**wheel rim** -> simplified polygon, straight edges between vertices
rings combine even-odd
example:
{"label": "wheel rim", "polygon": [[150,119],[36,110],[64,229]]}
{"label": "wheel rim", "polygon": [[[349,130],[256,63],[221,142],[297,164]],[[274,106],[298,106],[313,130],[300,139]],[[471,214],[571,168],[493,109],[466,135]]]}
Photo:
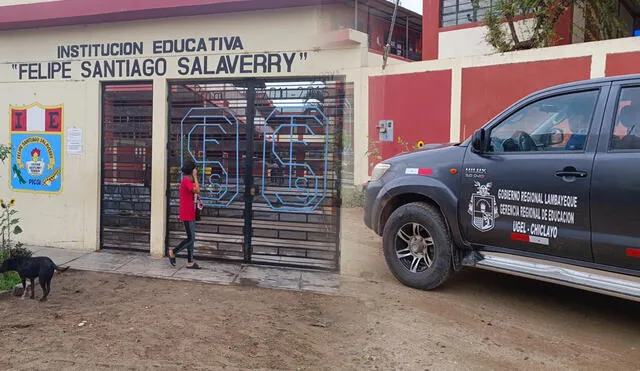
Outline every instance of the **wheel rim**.
{"label": "wheel rim", "polygon": [[423,272],[431,266],[434,259],[435,251],[435,247],[433,239],[427,228],[420,224],[411,222],[403,225],[398,231],[395,238],[395,251],[398,259],[406,269],[413,273],[418,273]]}

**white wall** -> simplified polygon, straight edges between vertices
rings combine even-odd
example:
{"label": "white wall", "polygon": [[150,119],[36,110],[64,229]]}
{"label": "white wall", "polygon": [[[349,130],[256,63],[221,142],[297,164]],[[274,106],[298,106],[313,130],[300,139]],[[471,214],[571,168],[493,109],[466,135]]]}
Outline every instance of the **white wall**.
{"label": "white wall", "polygon": [[[443,59],[470,56],[494,54],[493,48],[484,40],[487,33],[487,26],[476,27],[465,28],[449,31],[439,32],[439,59]],[[516,22],[516,29],[520,37],[525,36],[529,33],[533,23],[531,19]],[[505,29],[508,26],[504,25]]]}
{"label": "white wall", "polygon": [[[12,52],[0,54],[0,117],[6,117],[0,124],[0,143],[9,143],[9,106],[26,106],[37,102],[46,106],[64,105],[64,128],[77,127],[83,130],[84,149],[81,155],[68,155],[62,147],[62,191],[56,194],[27,192],[17,192],[9,186],[11,174],[8,162],[0,168],[0,198],[7,199],[15,198],[24,232],[20,240],[26,244],[78,248],[93,250],[98,248],[101,137],[100,82],[105,81],[154,80],[153,150],[151,252],[160,256],[164,249],[166,166],[166,138],[167,112],[166,85],[168,79],[221,79],[251,77],[292,77],[342,75],[355,85],[355,132],[366,133],[368,100],[366,86],[366,70],[370,57],[366,43],[366,35],[353,31],[339,39],[327,37],[320,20],[318,7],[285,10],[252,12],[107,24],[0,32],[0,50]],[[221,75],[181,75],[178,58],[208,57],[213,70],[221,55],[235,56],[262,53],[294,53],[295,59],[291,71],[232,73]],[[165,75],[99,78],[83,76],[83,63],[117,59],[154,59],[164,57],[168,67]],[[153,53],[153,40],[220,37],[218,36],[239,36],[244,46],[242,50],[222,50],[162,55]],[[80,44],[97,44],[144,41],[144,54],[133,57],[94,57],[59,59],[56,52],[59,45]],[[59,72],[54,79],[29,78],[29,72],[20,77],[20,64],[38,64],[46,70],[49,62],[69,62],[68,78],[63,78]],[[366,169],[366,140],[355,136],[355,167]],[[361,174],[355,182],[364,181]]]}

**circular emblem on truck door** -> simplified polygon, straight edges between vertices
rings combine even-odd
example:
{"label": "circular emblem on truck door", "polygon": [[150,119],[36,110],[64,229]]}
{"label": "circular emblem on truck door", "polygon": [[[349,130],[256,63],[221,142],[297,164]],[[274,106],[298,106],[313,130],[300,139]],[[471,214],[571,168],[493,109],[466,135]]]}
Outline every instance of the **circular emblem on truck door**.
{"label": "circular emblem on truck door", "polygon": [[491,195],[489,191],[492,185],[492,182],[483,185],[476,181],[475,180],[474,184],[478,190],[472,194],[468,208],[468,212],[472,218],[472,225],[481,232],[486,232],[492,230],[495,226],[495,218],[499,217],[495,196]]}

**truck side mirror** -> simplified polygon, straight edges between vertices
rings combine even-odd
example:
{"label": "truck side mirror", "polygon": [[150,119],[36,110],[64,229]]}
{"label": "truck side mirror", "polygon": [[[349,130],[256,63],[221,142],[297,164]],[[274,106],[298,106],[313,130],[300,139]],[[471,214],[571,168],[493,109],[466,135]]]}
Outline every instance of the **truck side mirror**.
{"label": "truck side mirror", "polygon": [[471,140],[471,148],[474,153],[482,153],[485,149],[485,130],[481,128],[481,129],[476,130],[473,134]]}

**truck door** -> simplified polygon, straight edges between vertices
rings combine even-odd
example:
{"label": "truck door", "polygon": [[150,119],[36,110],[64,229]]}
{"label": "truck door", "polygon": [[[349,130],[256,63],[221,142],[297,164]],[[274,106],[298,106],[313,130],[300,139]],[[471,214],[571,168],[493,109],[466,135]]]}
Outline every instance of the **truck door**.
{"label": "truck door", "polygon": [[592,226],[593,233],[592,242],[595,262],[640,271],[640,218],[638,214],[640,210],[640,80],[628,80],[613,84],[602,128],[600,141],[595,159],[592,183],[591,200]]}
{"label": "truck door", "polygon": [[588,261],[592,261],[590,238],[590,204],[589,193],[594,158],[607,95],[610,83],[598,83],[538,94],[499,115],[486,129],[487,149],[481,153],[473,153],[470,146],[464,160],[460,214],[470,243],[497,249],[507,249]]}

